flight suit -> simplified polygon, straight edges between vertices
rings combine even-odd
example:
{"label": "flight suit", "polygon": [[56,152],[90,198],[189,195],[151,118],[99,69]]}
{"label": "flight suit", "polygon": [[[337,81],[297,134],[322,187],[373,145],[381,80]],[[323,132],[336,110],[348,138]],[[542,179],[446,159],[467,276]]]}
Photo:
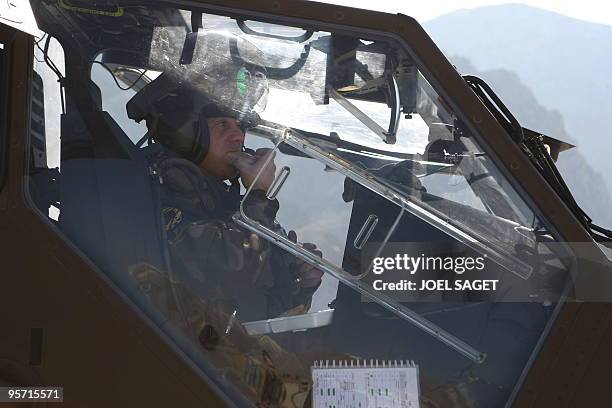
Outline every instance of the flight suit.
{"label": "flight suit", "polygon": [[[311,387],[308,362],[285,350],[268,336],[249,335],[240,322],[270,318],[308,308],[315,287],[306,289],[300,288],[297,274],[300,264],[296,258],[239,226],[232,220],[232,216],[238,209],[242,198],[236,181],[229,185],[207,174],[192,163],[164,150],[155,157],[151,167],[160,184],[159,195],[162,230],[167,245],[168,271],[143,262],[130,267],[130,273],[138,288],[156,310],[176,328],[199,346],[199,350],[211,367],[242,394],[259,406],[300,406],[307,400]],[[279,232],[285,233],[274,220],[279,202],[266,199],[263,191],[254,191],[244,203],[244,209],[248,216]]]}
{"label": "flight suit", "polygon": [[[277,317],[296,309],[307,310],[316,287],[302,289],[299,284],[298,271],[301,264],[295,257],[239,226],[231,219],[239,207],[241,198],[237,179],[230,185],[207,174],[191,162],[175,157],[169,151],[163,151],[157,161],[157,169],[161,183],[160,207],[171,267],[174,276],[197,294],[229,314],[235,313],[242,322]],[[278,204],[277,200],[268,200],[263,191],[255,190],[248,197],[243,207],[247,216],[280,233],[285,233],[275,220]]]}

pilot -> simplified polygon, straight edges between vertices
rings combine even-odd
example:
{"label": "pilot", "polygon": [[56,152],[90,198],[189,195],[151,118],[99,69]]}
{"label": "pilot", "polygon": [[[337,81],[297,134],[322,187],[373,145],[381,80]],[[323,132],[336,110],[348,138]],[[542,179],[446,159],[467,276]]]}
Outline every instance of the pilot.
{"label": "pilot", "polygon": [[[275,164],[264,165],[271,153],[270,149],[248,150],[244,148],[245,130],[258,122],[257,108],[265,104],[268,87],[265,68],[261,65],[224,57],[221,45],[229,43],[227,38],[210,33],[196,48],[193,64],[167,67],[164,72],[135,95],[127,104],[128,116],[137,121],[146,120],[149,141],[164,147],[154,160],[161,185],[161,213],[172,271],[176,277],[201,297],[244,322],[307,312],[313,294],[320,284],[322,272],[237,225],[232,219],[241,203],[240,181],[246,190],[251,188],[243,207],[247,216],[280,233],[285,233],[275,220],[279,205],[278,201],[267,199],[266,192],[275,177]],[[246,42],[238,44],[243,54],[261,52]],[[296,242],[296,234],[292,231],[286,236]],[[321,254],[312,244],[307,244],[316,253]],[[256,179],[256,175],[263,168],[262,174]]]}

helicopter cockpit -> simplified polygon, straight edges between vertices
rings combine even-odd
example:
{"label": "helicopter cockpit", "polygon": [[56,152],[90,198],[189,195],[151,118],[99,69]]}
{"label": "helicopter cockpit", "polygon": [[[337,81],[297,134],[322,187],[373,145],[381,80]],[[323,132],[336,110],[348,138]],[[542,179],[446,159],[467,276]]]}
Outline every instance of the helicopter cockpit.
{"label": "helicopter cockpit", "polygon": [[[76,1],[40,1],[34,10],[41,32],[34,54],[37,90],[33,95],[32,155],[29,182],[31,199],[46,219],[191,359],[235,403],[255,404],[266,398],[274,406],[307,406],[312,400],[313,381],[309,369],[316,359],[412,360],[419,366],[420,406],[439,406],[446,401],[461,401],[467,406],[497,406],[510,400],[567,290],[572,260],[547,221],[523,196],[464,112],[436,82],[409,44],[391,34],[262,18],[204,6],[177,8],[128,1],[125,6],[88,6]],[[270,148],[274,153],[262,169],[275,165],[276,176],[265,197],[278,203],[275,229],[248,215],[243,206],[255,192],[242,186],[240,206],[231,219],[239,228],[325,273],[307,310],[302,313],[244,319],[248,311],[217,311],[169,269],[167,243],[160,225],[159,191],[162,184],[154,159],[164,147],[151,138],[145,123],[129,116],[127,104],[162,74],[178,71],[180,83],[194,93],[211,93],[210,87],[202,86],[209,60],[221,56],[231,63],[257,67],[265,74],[268,96],[246,131],[245,148]],[[226,75],[240,94],[255,80],[243,71]],[[243,40],[260,50],[262,58],[253,59]],[[395,259],[422,263],[402,268]],[[320,257],[302,243],[316,243]],[[297,240],[288,239],[288,230],[296,231]],[[228,38],[213,44],[211,38]],[[408,279],[418,288],[409,290]]]}

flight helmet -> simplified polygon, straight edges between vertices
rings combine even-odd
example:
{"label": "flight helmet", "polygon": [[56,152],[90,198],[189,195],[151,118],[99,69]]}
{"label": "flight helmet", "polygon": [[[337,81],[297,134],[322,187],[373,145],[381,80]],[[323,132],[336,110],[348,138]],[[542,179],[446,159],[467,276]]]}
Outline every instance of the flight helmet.
{"label": "flight helmet", "polygon": [[[189,34],[187,40],[176,39],[177,33],[170,31],[162,31],[155,34],[152,43],[150,65],[163,72],[138,92],[126,105],[128,116],[138,122],[145,118],[150,140],[160,143],[186,159],[198,164],[205,158],[209,145],[208,117],[231,117],[236,119],[244,132],[246,128],[255,126],[267,102],[268,84],[263,53],[252,43],[242,38],[225,32],[207,31]],[[186,50],[192,53],[189,57],[190,63],[184,63]],[[176,51],[180,48],[171,45],[184,43],[181,55]]]}

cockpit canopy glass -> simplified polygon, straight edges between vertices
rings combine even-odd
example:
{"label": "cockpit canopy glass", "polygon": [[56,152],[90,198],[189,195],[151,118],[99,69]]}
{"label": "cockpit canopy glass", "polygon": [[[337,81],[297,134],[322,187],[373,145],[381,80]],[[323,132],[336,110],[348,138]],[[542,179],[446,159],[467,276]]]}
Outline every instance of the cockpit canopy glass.
{"label": "cockpit canopy glass", "polygon": [[[278,25],[235,14],[228,16],[195,7],[190,10],[150,5],[78,7],[71,2],[42,0],[35,14],[42,30],[34,54],[32,154],[28,188],[36,207],[140,308],[183,352],[236,402],[309,407],[314,383],[311,370],[315,360],[324,358],[414,360],[419,366],[424,393],[437,402],[451,397],[473,405],[494,406],[506,404],[562,299],[570,263],[545,219],[521,197],[516,181],[508,178],[487,146],[486,135],[477,134],[461,110],[443,89],[437,88],[410,45],[390,35],[308,24]],[[399,251],[417,258],[435,249],[455,258],[486,257],[486,268],[474,277],[499,280],[500,290],[485,294],[467,289],[427,296],[392,294],[374,288],[380,273],[374,260]],[[190,149],[205,135],[210,115],[233,117],[244,139],[245,155],[264,147],[272,151],[256,177],[273,170],[274,180],[266,192],[232,181],[212,180],[198,163],[177,156],[159,139],[159,118],[166,118],[166,136],[177,130],[194,137],[181,140],[181,148]],[[273,222],[252,215],[248,203],[262,199],[274,209]],[[324,274],[304,294],[302,270]],[[218,198],[210,209],[206,205],[210,185]],[[158,95],[151,94],[152,83],[164,84]],[[152,115],[140,107],[169,109]]]}

